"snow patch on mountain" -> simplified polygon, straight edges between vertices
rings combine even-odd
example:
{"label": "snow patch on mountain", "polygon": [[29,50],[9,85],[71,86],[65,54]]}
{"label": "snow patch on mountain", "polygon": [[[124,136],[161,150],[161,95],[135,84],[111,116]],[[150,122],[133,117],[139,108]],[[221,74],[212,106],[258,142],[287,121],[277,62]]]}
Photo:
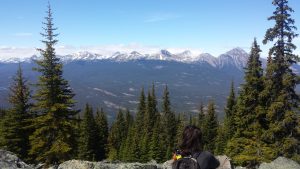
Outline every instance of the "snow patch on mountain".
{"label": "snow patch on mountain", "polygon": [[118,96],[108,91],[102,89],[96,88],[92,88],[95,90],[110,96],[116,97]]}
{"label": "snow patch on mountain", "polygon": [[[180,53],[176,53],[174,54],[164,49],[156,53],[152,54],[142,54],[136,51],[133,51],[129,53],[116,52],[111,55],[104,55],[85,51],[67,55],[58,56],[62,61],[66,63],[74,61],[95,61],[108,60],[118,62],[126,62],[140,60],[152,60],[171,61],[185,63],[189,64],[202,63],[207,63],[212,66],[221,68],[227,65],[233,65],[237,67],[242,68],[246,65],[247,61],[248,55],[243,49],[239,48],[235,48],[223,54],[218,57],[215,57],[207,53],[203,53],[199,55],[194,55],[191,51],[187,50]],[[42,58],[35,55],[29,58],[12,58],[4,59],[0,60],[0,63],[10,63],[29,62],[35,60],[41,59]]]}

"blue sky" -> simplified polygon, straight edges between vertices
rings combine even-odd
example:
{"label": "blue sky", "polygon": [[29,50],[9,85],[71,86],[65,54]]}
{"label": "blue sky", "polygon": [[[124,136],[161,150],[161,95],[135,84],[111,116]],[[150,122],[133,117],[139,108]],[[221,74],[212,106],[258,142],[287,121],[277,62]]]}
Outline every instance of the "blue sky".
{"label": "blue sky", "polygon": [[[235,47],[240,47],[244,49],[248,52],[254,37],[256,37],[260,43],[264,36],[266,29],[272,26],[273,22],[267,21],[267,17],[272,14],[274,7],[271,3],[272,0],[126,0],[50,0],[51,5],[53,12],[55,26],[58,27],[59,39],[57,46],[58,53],[71,53],[86,50],[92,51],[100,53],[104,50],[110,51],[115,50],[127,51],[134,50],[146,53],[150,53],[160,49],[168,49],[174,52],[189,49],[196,53],[205,52],[210,53],[217,56]],[[31,55],[36,47],[42,47],[40,33],[47,5],[47,0],[0,0],[0,19],[1,23],[0,32],[0,57]],[[300,30],[300,5],[299,0],[290,0],[290,5],[295,11],[292,16],[296,21],[296,25]],[[267,52],[267,46],[262,46],[264,56]],[[300,48],[300,43],[299,38],[295,40],[295,44]],[[299,53],[299,49],[295,52]]]}

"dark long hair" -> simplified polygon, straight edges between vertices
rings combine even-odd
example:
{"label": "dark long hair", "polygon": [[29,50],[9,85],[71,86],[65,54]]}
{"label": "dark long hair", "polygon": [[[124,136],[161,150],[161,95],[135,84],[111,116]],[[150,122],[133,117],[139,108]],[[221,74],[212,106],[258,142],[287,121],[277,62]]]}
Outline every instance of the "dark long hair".
{"label": "dark long hair", "polygon": [[202,151],[202,134],[201,130],[198,127],[191,125],[187,126],[186,126],[183,132],[182,137],[182,141],[180,147],[181,150],[184,155],[192,155],[198,152]]}

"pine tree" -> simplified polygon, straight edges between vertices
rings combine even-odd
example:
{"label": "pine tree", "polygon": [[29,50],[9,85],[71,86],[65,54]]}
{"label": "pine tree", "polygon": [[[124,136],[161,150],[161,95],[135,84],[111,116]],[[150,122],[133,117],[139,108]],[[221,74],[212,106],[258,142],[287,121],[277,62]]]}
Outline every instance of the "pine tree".
{"label": "pine tree", "polygon": [[273,0],[273,4],[276,8],[272,16],[267,19],[275,21],[275,25],[267,30],[263,43],[266,44],[270,42],[274,42],[274,45],[270,48],[269,55],[273,57],[268,69],[269,69],[271,78],[269,84],[264,87],[271,90],[269,95],[270,105],[268,105],[266,115],[268,122],[268,129],[264,134],[264,140],[273,150],[274,155],[273,159],[280,155],[300,161],[300,157],[299,152],[300,152],[299,139],[299,126],[297,125],[298,117],[295,110],[298,108],[299,98],[295,91],[296,84],[298,83],[298,79],[296,75],[290,67],[294,64],[299,61],[299,57],[292,52],[297,48],[292,42],[298,35],[294,31],[298,29],[294,26],[295,22],[291,17],[291,15],[294,11],[288,4],[288,0]]}
{"label": "pine tree", "polygon": [[165,152],[165,154],[164,159],[168,159],[172,156],[172,152],[175,147],[174,143],[176,135],[176,121],[175,114],[171,111],[169,93],[168,88],[166,85],[164,92],[163,98],[162,113],[162,132],[159,134],[163,135],[164,147],[163,145],[164,149],[161,151]]}
{"label": "pine tree", "polygon": [[260,96],[263,89],[263,70],[261,64],[260,58],[260,54],[261,50],[255,39],[252,46],[250,54],[245,71],[245,82],[241,88],[240,94],[237,100],[235,116],[234,117],[235,122],[236,130],[233,137],[230,141],[227,146],[227,152],[230,157],[234,160],[236,164],[241,165],[252,167],[263,161],[263,159],[268,157],[270,154],[270,150],[261,142],[261,138],[264,122],[265,124],[262,108],[263,110],[260,100]]}
{"label": "pine tree", "polygon": [[141,155],[142,138],[145,130],[145,121],[144,121],[146,114],[146,101],[145,97],[144,88],[142,88],[139,100],[138,110],[136,115],[136,119],[134,123],[134,129],[133,143],[135,144],[133,148],[137,150],[138,151],[134,152],[134,159],[139,159]]}
{"label": "pine tree", "polygon": [[148,155],[149,149],[149,145],[152,135],[154,126],[158,118],[157,103],[155,93],[155,87],[153,83],[151,93],[149,90],[148,93],[146,110],[144,118],[144,132],[142,137],[141,140],[140,149],[141,147],[141,162],[146,162],[150,160],[149,153]]}
{"label": "pine tree", "polygon": [[216,139],[218,127],[218,122],[217,117],[215,111],[215,106],[213,101],[210,101],[208,105],[207,112],[204,123],[203,128],[203,133],[204,149],[209,151],[213,153],[215,149]]}
{"label": "pine tree", "polygon": [[230,93],[227,99],[227,103],[225,109],[224,125],[225,139],[224,141],[226,142],[230,139],[231,139],[235,131],[234,120],[235,107],[236,101],[234,87],[234,83],[233,81],[231,82]]}
{"label": "pine tree", "polygon": [[198,121],[197,125],[202,131],[203,129],[203,127],[205,118],[204,107],[202,101],[200,104],[198,117]]}
{"label": "pine tree", "polygon": [[128,109],[126,109],[125,120],[124,125],[125,125],[124,129],[125,127],[124,135],[127,135],[128,132],[130,127],[133,125],[133,117]]}
{"label": "pine tree", "polygon": [[29,141],[30,129],[27,127],[30,125],[29,120],[31,119],[31,115],[30,111],[31,103],[29,103],[30,97],[30,91],[27,85],[27,80],[23,76],[23,72],[19,63],[19,67],[15,76],[14,76],[12,85],[10,87],[9,102],[12,106],[7,112],[3,120],[2,130],[6,132],[2,132],[2,143],[6,148],[8,150],[13,152],[23,159],[28,160]]}
{"label": "pine tree", "polygon": [[87,104],[86,103],[85,109],[81,123],[80,129],[81,131],[80,139],[79,152],[79,158],[82,160],[95,161],[96,159],[98,144],[97,144],[99,139],[97,134],[98,130],[94,117],[92,108]]}
{"label": "pine tree", "polygon": [[53,31],[57,30],[53,26],[52,12],[49,4],[44,30],[46,32],[40,34],[45,38],[42,42],[46,45],[46,49],[39,49],[42,56],[42,60],[36,60],[37,67],[33,69],[40,73],[37,84],[35,85],[37,88],[34,98],[36,101],[33,110],[37,112],[38,116],[33,121],[34,132],[30,137],[31,148],[30,153],[31,155],[35,156],[37,161],[46,163],[47,164],[52,164],[61,162],[70,159],[70,157],[74,148],[74,137],[73,124],[75,120],[75,116],[78,112],[73,110],[74,103],[73,99],[74,95],[67,81],[62,76],[63,73],[62,68],[63,66],[58,57],[56,57],[54,45],[58,42],[55,38],[57,35]]}
{"label": "pine tree", "polygon": [[186,125],[187,125],[187,121],[186,117],[184,113],[179,113],[177,117],[176,123],[177,121],[176,137],[175,141],[176,147],[177,148],[179,148],[180,143],[181,145],[182,138],[182,134]]}
{"label": "pine tree", "polygon": [[95,120],[97,128],[98,135],[98,139],[99,139],[97,142],[98,145],[96,151],[96,160],[98,161],[102,160],[106,158],[106,151],[108,135],[108,123],[107,119],[106,114],[101,107],[100,111],[100,113],[98,109],[97,110]]}
{"label": "pine tree", "polygon": [[126,138],[122,143],[121,147],[120,158],[122,161],[128,162],[132,162],[137,161],[138,158],[135,157],[135,151],[137,151],[137,145],[135,141],[134,142],[135,127],[132,125],[130,125],[128,131]]}
{"label": "pine tree", "polygon": [[81,138],[81,126],[82,120],[79,113],[76,116],[76,120],[74,124],[73,123],[74,129],[74,146],[73,151],[71,157],[71,159],[78,159],[79,157],[80,152],[79,148],[81,144],[80,140]]}
{"label": "pine tree", "polygon": [[131,128],[133,124],[133,118],[128,109],[126,111],[124,125],[124,130],[125,128],[124,135],[124,139],[122,143],[121,142],[120,150],[119,154],[120,160],[125,161],[129,161],[131,158],[127,155],[129,155],[128,153],[130,145],[131,144],[130,141],[132,141],[133,137],[133,133],[129,133],[129,131]]}
{"label": "pine tree", "polygon": [[216,142],[215,147],[215,151],[213,152],[217,155],[223,155],[225,153],[226,143],[227,145],[226,135],[225,131],[224,124],[219,124],[217,132]]}
{"label": "pine tree", "polygon": [[156,161],[157,162],[161,162],[165,159],[164,155],[166,154],[165,148],[163,149],[161,148],[166,147],[166,145],[164,141],[162,144],[162,139],[164,140],[167,138],[160,138],[163,136],[160,132],[161,128],[160,129],[159,123],[156,123],[153,129],[153,134],[152,134],[149,146],[149,153],[150,159],[152,159]]}
{"label": "pine tree", "polygon": [[108,155],[108,159],[113,161],[114,160],[120,159],[119,152],[120,154],[120,152],[122,141],[123,143],[126,138],[125,132],[125,121],[124,116],[122,110],[119,110],[117,117],[112,126],[109,133],[108,140],[108,151],[109,149]]}

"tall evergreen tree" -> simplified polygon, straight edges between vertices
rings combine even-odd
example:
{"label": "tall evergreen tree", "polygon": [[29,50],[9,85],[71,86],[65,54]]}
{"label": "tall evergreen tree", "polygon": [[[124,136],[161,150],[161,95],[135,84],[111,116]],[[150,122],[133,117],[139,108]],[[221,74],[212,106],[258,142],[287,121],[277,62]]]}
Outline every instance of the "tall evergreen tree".
{"label": "tall evergreen tree", "polygon": [[57,35],[53,31],[57,30],[53,26],[52,12],[49,4],[48,8],[44,30],[46,32],[41,34],[45,39],[41,41],[45,44],[45,49],[39,49],[42,56],[42,60],[36,60],[37,67],[33,69],[40,73],[37,84],[35,85],[37,88],[34,98],[36,101],[33,110],[37,112],[38,116],[34,119],[32,125],[35,130],[30,137],[31,147],[30,154],[35,156],[37,161],[49,164],[58,163],[70,159],[73,150],[74,136],[73,126],[75,115],[79,112],[73,110],[74,103],[73,99],[74,95],[67,81],[62,76],[63,72],[62,68],[63,66],[58,57],[56,57],[54,45],[58,42],[55,38]]}
{"label": "tall evergreen tree", "polygon": [[215,105],[213,101],[210,101],[208,105],[207,112],[204,123],[203,128],[203,133],[204,149],[210,151],[210,152],[214,152],[215,148],[217,132],[218,128],[218,123],[217,116],[215,110]]}
{"label": "tall evergreen tree", "polygon": [[[124,138],[122,142],[121,143],[119,155],[119,158],[123,161],[130,161],[131,159],[132,158],[127,155],[129,155],[128,153],[130,145],[131,144],[130,141],[132,141],[133,137],[132,128],[133,123],[133,119],[132,115],[131,115],[129,110],[127,109],[125,114],[124,129]],[[131,132],[130,134],[129,131],[131,128]]]}
{"label": "tall evergreen tree", "polygon": [[109,133],[108,140],[108,151],[109,149],[108,155],[108,159],[113,161],[114,160],[120,159],[120,157],[119,155],[122,142],[126,139],[125,130],[125,122],[124,115],[122,111],[123,110],[119,110],[117,117],[112,126]]}
{"label": "tall evergreen tree", "polygon": [[137,149],[137,142],[135,142],[134,138],[135,130],[136,132],[134,125],[130,125],[128,131],[126,138],[122,143],[120,153],[120,159],[123,161],[127,162],[131,162],[138,161],[139,158],[136,158],[135,156]]}
{"label": "tall evergreen tree", "polygon": [[217,155],[223,155],[225,153],[226,143],[227,145],[226,135],[224,127],[224,124],[219,124],[217,132],[216,140],[215,149],[214,153]]}
{"label": "tall evergreen tree", "polygon": [[260,100],[260,96],[263,90],[263,70],[261,64],[260,58],[260,54],[261,50],[255,38],[252,46],[250,54],[245,71],[245,83],[242,85],[236,106],[235,121],[236,131],[233,137],[228,144],[227,151],[228,155],[230,155],[237,164],[252,167],[256,165],[262,161],[270,155],[270,151],[261,141],[261,137],[265,120],[264,112]]}
{"label": "tall evergreen tree", "polygon": [[106,151],[108,135],[108,123],[107,119],[106,114],[101,107],[100,111],[97,109],[95,120],[97,128],[98,135],[98,139],[97,143],[98,145],[96,151],[96,160],[100,161],[106,158],[106,155],[107,151]]}
{"label": "tall evergreen tree", "polygon": [[296,94],[295,89],[298,80],[296,75],[290,67],[294,64],[299,61],[299,57],[292,52],[297,48],[291,41],[299,35],[294,32],[297,28],[294,26],[295,22],[291,17],[291,13],[295,12],[288,4],[288,0],[273,0],[273,4],[276,8],[272,16],[267,19],[275,21],[275,25],[267,30],[263,43],[266,44],[270,42],[274,42],[273,46],[270,48],[269,55],[273,57],[270,65],[268,64],[271,77],[270,82],[266,88],[271,91],[269,95],[270,104],[267,108],[267,112],[266,116],[269,123],[268,128],[264,135],[265,142],[269,144],[273,150],[275,158],[280,155],[300,161],[300,157],[299,152],[300,152],[299,139],[299,126],[297,125],[298,117],[295,111],[298,107],[299,100],[299,96]]}
{"label": "tall evergreen tree", "polygon": [[225,139],[224,141],[226,142],[230,139],[231,139],[235,131],[234,121],[234,116],[235,110],[236,100],[234,88],[234,84],[233,80],[232,80],[230,88],[230,93],[227,99],[227,103],[225,109],[224,125]]}
{"label": "tall evergreen tree", "polygon": [[27,85],[27,80],[23,76],[23,72],[19,63],[19,67],[15,76],[14,76],[12,85],[10,87],[9,102],[12,106],[7,112],[3,121],[2,131],[6,131],[2,133],[3,143],[2,143],[6,148],[6,149],[15,153],[22,159],[28,160],[29,141],[30,130],[28,127],[30,124],[28,119],[31,119],[31,115],[30,111],[31,103],[29,103],[30,95],[30,91]]}
{"label": "tall evergreen tree", "polygon": [[157,162],[161,162],[165,160],[165,158],[166,150],[167,146],[163,140],[166,140],[166,137],[162,138],[164,134],[160,133],[161,128],[160,127],[160,123],[155,123],[155,125],[153,129],[153,133],[151,137],[151,139],[149,145],[149,157]]}
{"label": "tall evergreen tree", "polygon": [[203,127],[205,118],[204,107],[203,102],[200,103],[198,118],[198,122],[197,125],[202,131],[203,129]]}
{"label": "tall evergreen tree", "polygon": [[171,111],[169,93],[168,88],[166,85],[164,92],[163,97],[162,114],[163,112],[162,121],[162,132],[159,134],[163,135],[164,144],[165,150],[164,149],[165,154],[164,159],[167,159],[171,157],[172,156],[172,152],[175,147],[174,142],[175,144],[176,130],[176,121],[175,114]]}
{"label": "tall evergreen tree", "polygon": [[142,140],[141,142],[145,129],[145,121],[144,121],[146,114],[146,100],[144,90],[144,88],[142,88],[139,100],[138,110],[136,116],[134,124],[134,129],[131,130],[134,130],[133,139],[134,146],[133,148],[137,151],[135,152],[134,153],[134,159],[139,159],[139,158],[141,155],[141,150]]}
{"label": "tall evergreen tree", "polygon": [[181,145],[182,138],[182,134],[186,125],[187,125],[187,121],[186,117],[184,113],[179,113],[176,120],[177,124],[176,134],[175,145],[176,143],[176,148],[179,148],[180,143]]}
{"label": "tall evergreen tree", "polygon": [[214,152],[216,144],[216,140],[218,132],[218,120],[215,109],[215,105],[213,101],[210,101],[208,104],[207,108],[207,112],[204,123],[203,128],[203,133],[204,149],[210,151],[210,152]]}
{"label": "tall evergreen tree", "polygon": [[125,128],[124,126],[125,130],[125,134],[126,136],[128,132],[130,127],[132,126],[134,121],[133,122],[133,117],[128,109],[126,109],[125,118],[125,123],[124,121]]}
{"label": "tall evergreen tree", "polygon": [[153,131],[153,129],[158,117],[157,104],[155,93],[155,87],[153,83],[151,91],[148,91],[148,95],[147,99],[146,110],[144,118],[144,128],[143,135],[141,139],[141,145],[140,143],[141,153],[141,162],[146,162],[150,160],[150,157],[148,153],[150,148],[149,146]]}
{"label": "tall evergreen tree", "polygon": [[85,109],[81,123],[80,129],[81,131],[80,137],[79,152],[79,158],[83,160],[94,161],[96,160],[97,151],[98,145],[97,143],[99,139],[97,133],[98,132],[94,117],[92,108],[87,104],[86,103]]}

